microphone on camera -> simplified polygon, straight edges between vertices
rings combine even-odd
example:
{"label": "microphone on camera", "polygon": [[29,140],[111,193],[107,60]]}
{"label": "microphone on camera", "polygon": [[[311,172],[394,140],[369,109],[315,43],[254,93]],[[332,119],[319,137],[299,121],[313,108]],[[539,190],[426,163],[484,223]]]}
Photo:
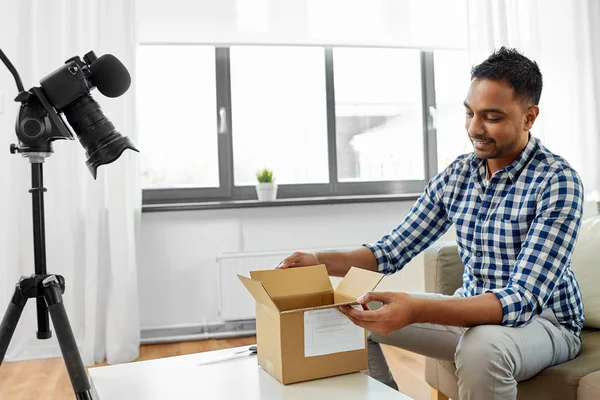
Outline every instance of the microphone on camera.
{"label": "microphone on camera", "polygon": [[131,77],[126,67],[114,56],[110,54],[105,54],[93,61],[90,66],[92,78],[92,83],[104,96],[112,98],[118,97],[125,93],[129,88],[131,83]]}

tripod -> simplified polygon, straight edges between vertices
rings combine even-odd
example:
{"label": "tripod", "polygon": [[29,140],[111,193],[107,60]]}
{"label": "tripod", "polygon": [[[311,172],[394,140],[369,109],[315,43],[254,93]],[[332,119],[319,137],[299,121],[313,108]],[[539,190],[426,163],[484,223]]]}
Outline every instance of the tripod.
{"label": "tripod", "polygon": [[49,156],[51,152],[29,152],[25,149],[20,149],[13,144],[11,148],[11,153],[20,152],[31,162],[32,188],[28,191],[32,193],[35,273],[30,276],[22,276],[16,286],[14,294],[2,321],[0,325],[0,365],[1,365],[27,300],[35,297],[37,306],[37,321],[38,325],[37,338],[42,340],[51,338],[52,333],[49,324],[49,312],[53,322],[60,347],[77,400],[93,400],[90,386],[65,309],[62,298],[65,288],[65,282],[63,276],[52,274],[48,274],[46,270],[44,204],[43,194],[46,190],[43,186],[43,163],[45,158]]}

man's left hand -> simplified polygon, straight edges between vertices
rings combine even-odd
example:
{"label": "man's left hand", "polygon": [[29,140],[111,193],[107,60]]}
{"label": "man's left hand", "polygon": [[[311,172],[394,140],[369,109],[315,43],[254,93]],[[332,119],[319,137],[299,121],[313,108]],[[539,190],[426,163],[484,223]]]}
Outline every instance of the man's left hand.
{"label": "man's left hand", "polygon": [[[338,308],[343,313],[355,324],[371,331],[386,335],[413,323],[414,323],[415,303],[415,298],[405,293],[385,292],[369,292],[356,300],[362,305],[363,310],[357,310],[347,305]],[[382,307],[377,310],[369,310],[367,303],[377,301],[383,303]]]}

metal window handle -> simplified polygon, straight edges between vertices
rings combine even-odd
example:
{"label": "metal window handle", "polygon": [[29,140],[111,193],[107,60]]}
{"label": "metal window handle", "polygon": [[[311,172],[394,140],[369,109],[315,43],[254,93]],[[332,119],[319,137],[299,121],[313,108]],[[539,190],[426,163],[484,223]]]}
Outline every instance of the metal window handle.
{"label": "metal window handle", "polygon": [[227,111],[225,107],[220,107],[219,110],[219,122],[218,133],[221,134],[226,134],[227,132]]}
{"label": "metal window handle", "polygon": [[438,128],[437,127],[437,111],[436,107],[430,105],[428,109],[429,115],[432,119],[432,124],[434,129]]}

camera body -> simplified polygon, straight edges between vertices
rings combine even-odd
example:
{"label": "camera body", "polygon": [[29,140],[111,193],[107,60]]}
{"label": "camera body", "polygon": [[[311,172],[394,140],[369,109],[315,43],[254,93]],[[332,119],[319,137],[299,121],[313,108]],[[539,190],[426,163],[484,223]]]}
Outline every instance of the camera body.
{"label": "camera body", "polygon": [[92,79],[91,64],[98,59],[94,52],[90,51],[84,57],[84,62],[77,56],[71,58],[65,62],[65,65],[40,80],[40,83],[48,99],[55,108],[60,112],[66,107],[80,97],[89,93],[94,87],[91,80]]}

